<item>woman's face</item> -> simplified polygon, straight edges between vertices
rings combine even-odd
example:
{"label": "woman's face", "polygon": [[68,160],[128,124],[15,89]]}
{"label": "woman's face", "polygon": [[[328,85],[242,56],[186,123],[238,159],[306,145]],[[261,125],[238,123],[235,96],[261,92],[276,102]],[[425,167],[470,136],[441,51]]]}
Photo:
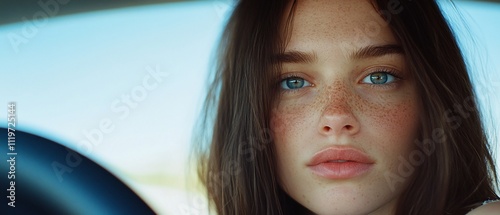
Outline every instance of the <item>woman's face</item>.
{"label": "woman's face", "polygon": [[406,67],[402,50],[387,24],[378,14],[370,1],[364,1],[298,0],[292,24],[291,36],[284,53],[276,57],[282,64],[281,96],[273,110],[271,122],[277,155],[280,185],[292,198],[311,211],[318,214],[386,214],[393,213],[394,207],[406,184],[408,166],[404,165],[414,147],[413,141],[418,137],[420,103],[415,84],[410,73]]}

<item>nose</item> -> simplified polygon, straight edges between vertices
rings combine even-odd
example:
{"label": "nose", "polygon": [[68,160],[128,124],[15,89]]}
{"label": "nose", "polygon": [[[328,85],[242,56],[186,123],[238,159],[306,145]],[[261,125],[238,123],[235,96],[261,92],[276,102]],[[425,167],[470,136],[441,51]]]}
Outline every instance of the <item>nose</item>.
{"label": "nose", "polygon": [[349,96],[345,94],[341,95],[340,96],[338,92],[336,96],[329,96],[326,103],[323,107],[320,118],[319,123],[319,130],[320,134],[327,136],[340,136],[344,135],[351,136],[359,132],[360,126],[359,122],[353,113],[351,106],[348,101]]}

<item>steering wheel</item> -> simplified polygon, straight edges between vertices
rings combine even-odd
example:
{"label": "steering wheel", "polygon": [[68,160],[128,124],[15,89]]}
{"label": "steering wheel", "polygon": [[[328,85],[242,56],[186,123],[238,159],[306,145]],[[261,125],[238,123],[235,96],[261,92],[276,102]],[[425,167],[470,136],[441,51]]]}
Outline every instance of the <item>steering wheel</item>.
{"label": "steering wheel", "polygon": [[45,138],[17,130],[15,132],[15,148],[11,151],[8,144],[7,129],[0,127],[0,148],[1,166],[0,173],[2,214],[89,214],[93,215],[104,214],[154,214],[153,210],[127,186],[116,177],[99,165],[82,155],[69,149],[62,145]]}

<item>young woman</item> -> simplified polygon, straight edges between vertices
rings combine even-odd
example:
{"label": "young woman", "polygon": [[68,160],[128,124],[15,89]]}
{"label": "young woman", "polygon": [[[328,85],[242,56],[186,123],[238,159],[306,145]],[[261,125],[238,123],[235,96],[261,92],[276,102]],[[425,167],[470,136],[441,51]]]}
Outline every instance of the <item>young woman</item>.
{"label": "young woman", "polygon": [[213,130],[203,135],[208,143],[200,145],[199,173],[206,188],[214,210],[219,214],[416,214],[499,214],[500,203],[491,203],[481,206],[485,201],[498,199],[495,189],[496,173],[465,63],[455,38],[435,1],[398,0],[375,1],[363,0],[339,1],[329,0],[265,1],[240,0],[227,25],[222,41],[219,62],[205,107],[204,129],[214,125]]}

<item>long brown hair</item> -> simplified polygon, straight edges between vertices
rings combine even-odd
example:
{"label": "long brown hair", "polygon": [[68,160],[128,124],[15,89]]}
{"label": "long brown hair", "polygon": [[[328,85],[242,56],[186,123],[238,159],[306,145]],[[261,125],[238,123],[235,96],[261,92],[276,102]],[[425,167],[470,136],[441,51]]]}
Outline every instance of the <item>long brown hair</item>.
{"label": "long brown hair", "polygon": [[[269,122],[271,109],[278,98],[277,81],[280,67],[273,62],[273,56],[283,51],[287,41],[288,26],[293,17],[294,5],[289,9],[289,1],[283,0],[263,1],[239,0],[227,24],[220,44],[217,68],[211,77],[212,81],[205,104],[197,138],[198,174],[206,188],[211,208],[221,215],[246,214],[300,214],[303,208],[284,193],[277,182],[275,152]],[[435,1],[399,1],[401,11],[394,11],[394,1],[378,0],[376,3],[381,15],[385,18],[404,50],[408,67],[416,79],[423,106],[421,121],[420,139],[414,141],[427,156],[414,173],[409,186],[399,200],[396,214],[465,214],[479,202],[489,199],[497,199],[494,188],[496,184],[496,172],[467,69],[454,35]]]}
{"label": "long brown hair", "polygon": [[[494,161],[491,155],[481,120],[476,99],[462,54],[455,37],[435,1],[401,1],[403,12],[393,16],[389,23],[395,35],[404,49],[407,63],[417,82],[423,105],[421,142],[427,141],[431,153],[416,173],[412,182],[400,200],[397,214],[464,214],[470,211],[479,202],[489,199],[497,199],[494,188],[496,184],[496,174]],[[376,2],[380,6],[389,6],[389,0],[381,0]],[[435,140],[436,133],[441,133],[442,140]]]}

